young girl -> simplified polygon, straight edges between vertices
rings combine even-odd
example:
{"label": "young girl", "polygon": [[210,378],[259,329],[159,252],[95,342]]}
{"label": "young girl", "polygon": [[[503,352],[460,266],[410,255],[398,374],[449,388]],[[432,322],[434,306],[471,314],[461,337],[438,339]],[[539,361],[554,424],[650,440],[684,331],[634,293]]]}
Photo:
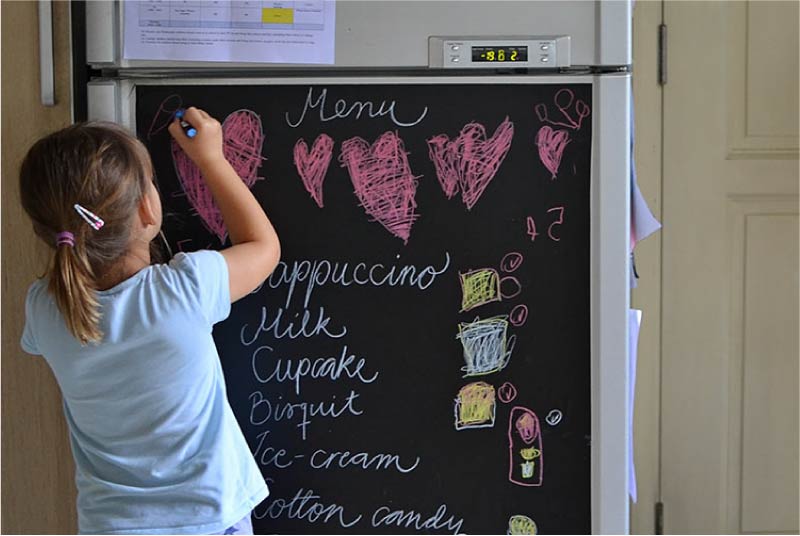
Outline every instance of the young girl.
{"label": "young girl", "polygon": [[187,137],[176,119],[168,130],[202,172],[227,225],[232,246],[220,252],[179,253],[169,264],[151,264],[149,243],[160,233],[161,209],[149,156],[143,145],[121,127],[99,123],[77,124],[45,137],[31,148],[20,169],[21,200],[38,236],[56,250],[49,274],[31,285],[26,300],[26,323],[21,343],[26,352],[44,356],[60,385],[76,468],[79,529],[82,533],[142,534],[163,533],[251,533],[250,512],[269,492],[227,401],[223,373],[211,333],[213,325],[229,316],[230,304],[252,291],[272,272],[279,259],[279,241],[269,219],[223,155],[221,125],[202,110],[189,107],[184,118],[198,130],[194,138]]}

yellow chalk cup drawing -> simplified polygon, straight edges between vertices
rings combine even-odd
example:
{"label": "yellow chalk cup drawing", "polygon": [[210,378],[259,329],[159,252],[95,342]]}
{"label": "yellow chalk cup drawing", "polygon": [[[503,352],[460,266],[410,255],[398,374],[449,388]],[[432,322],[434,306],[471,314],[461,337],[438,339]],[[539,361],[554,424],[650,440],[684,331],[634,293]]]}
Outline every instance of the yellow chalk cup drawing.
{"label": "yellow chalk cup drawing", "polygon": [[293,24],[294,9],[289,8],[262,8],[261,23],[280,24]]}
{"label": "yellow chalk cup drawing", "polygon": [[520,449],[520,455],[526,461],[521,464],[521,473],[522,478],[532,478],[535,470],[535,464],[533,460],[539,457],[541,453],[540,450],[533,447]]}
{"label": "yellow chalk cup drawing", "polygon": [[459,274],[462,290],[462,312],[467,311],[483,304],[500,300],[500,281],[498,273],[494,269],[487,268]]}
{"label": "yellow chalk cup drawing", "polygon": [[514,515],[509,520],[507,534],[512,535],[537,535],[537,527],[534,521],[528,517],[523,515]]}
{"label": "yellow chalk cup drawing", "polygon": [[495,390],[493,386],[484,382],[475,382],[462,387],[459,391],[458,397],[455,402],[456,406],[456,421],[455,425],[458,430],[466,428],[489,427],[494,425],[495,417]]}

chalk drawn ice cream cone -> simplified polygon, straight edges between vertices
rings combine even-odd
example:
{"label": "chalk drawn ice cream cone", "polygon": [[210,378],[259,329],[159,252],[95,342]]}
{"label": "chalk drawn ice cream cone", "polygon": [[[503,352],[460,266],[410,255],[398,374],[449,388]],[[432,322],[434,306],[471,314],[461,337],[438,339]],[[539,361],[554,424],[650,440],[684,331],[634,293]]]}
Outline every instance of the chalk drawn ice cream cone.
{"label": "chalk drawn ice cream cone", "polygon": [[496,406],[495,395],[495,390],[493,386],[484,382],[473,382],[461,388],[455,402],[455,428],[459,430],[467,428],[474,428],[493,427],[495,420],[495,410]]}
{"label": "chalk drawn ice cream cone", "polygon": [[532,410],[518,406],[512,409],[509,419],[508,437],[509,443],[509,480],[513,483],[524,486],[541,486],[543,479],[543,453],[541,432],[538,418]]}
{"label": "chalk drawn ice cream cone", "polygon": [[537,535],[537,527],[535,522],[527,516],[521,515],[514,515],[509,520],[507,532],[508,535]]}
{"label": "chalk drawn ice cream cone", "polygon": [[477,318],[472,323],[460,323],[458,338],[462,343],[465,365],[462,369],[465,377],[490,374],[502,370],[509,362],[515,342],[515,336],[507,337],[508,323],[507,316],[497,316],[481,320]]}

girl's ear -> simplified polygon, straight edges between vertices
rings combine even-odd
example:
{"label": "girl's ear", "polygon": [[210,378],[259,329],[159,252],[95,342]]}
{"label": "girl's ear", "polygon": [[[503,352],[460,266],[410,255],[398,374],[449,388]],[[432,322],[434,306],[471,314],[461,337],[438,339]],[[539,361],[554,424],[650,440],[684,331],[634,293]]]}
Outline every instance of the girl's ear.
{"label": "girl's ear", "polygon": [[142,197],[139,203],[138,211],[140,220],[144,226],[156,225],[160,225],[159,216],[160,218],[160,206],[156,206],[158,202],[157,192],[155,196],[150,190],[155,190],[154,186],[149,182],[148,190]]}

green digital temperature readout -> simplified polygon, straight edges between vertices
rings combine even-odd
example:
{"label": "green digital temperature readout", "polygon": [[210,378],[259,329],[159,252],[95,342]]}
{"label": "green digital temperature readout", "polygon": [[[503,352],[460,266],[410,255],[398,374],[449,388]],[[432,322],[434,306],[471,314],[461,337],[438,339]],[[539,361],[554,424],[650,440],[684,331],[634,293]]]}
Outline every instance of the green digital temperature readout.
{"label": "green digital temperature readout", "polygon": [[472,62],[498,62],[505,63],[524,62],[528,60],[528,46],[474,46],[471,48]]}

